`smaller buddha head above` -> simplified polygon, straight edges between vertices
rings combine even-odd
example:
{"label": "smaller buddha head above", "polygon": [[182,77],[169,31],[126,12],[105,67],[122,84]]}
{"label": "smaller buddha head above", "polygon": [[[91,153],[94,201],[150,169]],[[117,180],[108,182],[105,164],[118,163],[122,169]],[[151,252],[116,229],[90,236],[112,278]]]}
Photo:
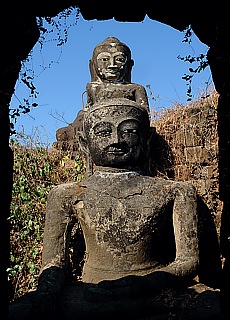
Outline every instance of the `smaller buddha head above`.
{"label": "smaller buddha head above", "polygon": [[128,169],[141,169],[146,161],[148,146],[148,141],[150,133],[150,126],[149,117],[146,109],[142,107],[135,102],[127,99],[121,98],[123,99],[110,99],[94,105],[87,111],[85,113],[83,125],[83,130],[84,150],[88,149],[87,153],[91,155],[93,161],[97,166],[101,166]]}
{"label": "smaller buddha head above", "polygon": [[94,49],[92,57],[90,61],[90,66],[91,80],[94,82],[112,82],[131,83],[131,70],[134,63],[131,57],[131,52],[128,46],[120,41],[114,37],[108,37],[101,43],[97,45]]}

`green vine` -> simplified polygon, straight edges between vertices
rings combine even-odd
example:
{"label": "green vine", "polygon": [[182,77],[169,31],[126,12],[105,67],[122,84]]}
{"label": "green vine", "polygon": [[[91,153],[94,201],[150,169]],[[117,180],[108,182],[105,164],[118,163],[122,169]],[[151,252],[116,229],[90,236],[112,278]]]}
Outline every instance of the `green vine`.
{"label": "green vine", "polygon": [[[188,86],[187,91],[187,101],[191,101],[192,99],[192,82],[194,75],[203,71],[209,65],[207,59],[207,55],[205,54],[201,54],[197,56],[194,56],[188,55],[184,57],[178,56],[177,58],[183,61],[187,62],[191,64],[195,63],[197,64],[198,63],[197,67],[193,68],[192,67],[188,68],[189,73],[182,76],[182,79],[186,81]],[[191,38],[193,34],[193,32],[191,26],[190,26],[185,29],[184,39],[181,41],[186,43],[191,44],[192,40]]]}
{"label": "green vine", "polygon": [[[62,46],[68,41],[68,37],[69,29],[77,24],[77,22],[79,15],[79,9],[74,7],[69,8],[64,10],[55,17],[38,17],[37,22],[38,28],[40,32],[40,37],[38,41],[41,51],[47,42],[55,42],[56,46]],[[23,83],[29,91],[28,97],[23,99],[22,101],[15,95],[19,102],[18,107],[10,109],[11,129],[11,135],[16,133],[14,129],[18,117],[22,114],[26,114],[30,112],[32,108],[39,106],[36,100],[39,94],[36,88],[35,79],[35,71],[33,68],[33,64],[31,63],[32,53],[22,62],[22,66],[21,71],[19,77],[19,82]],[[52,65],[53,61],[51,61],[47,67],[43,67],[44,69],[48,68]]]}

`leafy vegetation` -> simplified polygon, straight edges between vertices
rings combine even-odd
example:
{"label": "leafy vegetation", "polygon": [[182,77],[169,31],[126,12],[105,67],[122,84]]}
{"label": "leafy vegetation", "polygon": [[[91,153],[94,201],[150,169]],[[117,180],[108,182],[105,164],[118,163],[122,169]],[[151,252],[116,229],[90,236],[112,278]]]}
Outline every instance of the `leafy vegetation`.
{"label": "leafy vegetation", "polygon": [[10,285],[10,296],[11,300],[15,299],[36,286],[41,262],[41,258],[43,235],[44,222],[47,196],[52,187],[58,184],[74,181],[79,181],[84,177],[85,165],[80,152],[76,155],[74,159],[71,159],[68,153],[52,148],[45,147],[27,140],[27,144],[21,144],[15,139],[11,141],[11,147],[14,153],[14,176],[12,197],[11,210],[11,214],[9,220],[11,228],[10,237],[11,246],[10,255],[10,265],[7,271]]}
{"label": "leafy vegetation", "polygon": [[[182,76],[182,79],[186,81],[187,89],[187,102],[192,101],[192,82],[194,75],[199,73],[203,71],[209,64],[208,65],[207,54],[202,53],[197,56],[194,56],[188,55],[182,58],[179,54],[177,58],[182,61],[187,62],[191,65],[191,64],[195,64],[196,66],[195,68],[189,67],[188,70],[189,73]],[[184,39],[181,41],[190,45],[192,41],[193,30],[192,29],[190,24],[184,31]]]}

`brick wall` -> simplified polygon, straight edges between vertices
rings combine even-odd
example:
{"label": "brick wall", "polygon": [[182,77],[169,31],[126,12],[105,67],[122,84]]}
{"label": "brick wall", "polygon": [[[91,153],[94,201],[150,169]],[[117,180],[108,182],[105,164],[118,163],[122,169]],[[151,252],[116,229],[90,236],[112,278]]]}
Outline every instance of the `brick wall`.
{"label": "brick wall", "polygon": [[218,149],[217,106],[218,95],[215,91],[205,98],[201,98],[197,101],[186,106],[177,105],[170,109],[165,110],[158,116],[156,120],[153,120],[152,125],[156,127],[156,131],[160,138],[165,141],[169,148],[171,155],[170,164],[171,168],[168,167],[166,171],[173,171],[174,180],[187,181],[191,181],[197,189],[199,195],[210,211],[214,219],[219,234],[220,223],[222,207],[222,203],[219,199],[219,182],[218,159]]}

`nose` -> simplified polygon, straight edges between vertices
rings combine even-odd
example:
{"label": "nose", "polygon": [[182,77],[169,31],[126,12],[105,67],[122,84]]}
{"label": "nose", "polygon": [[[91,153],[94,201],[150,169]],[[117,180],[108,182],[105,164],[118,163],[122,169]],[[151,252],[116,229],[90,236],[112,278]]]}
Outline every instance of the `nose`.
{"label": "nose", "polygon": [[121,138],[118,132],[117,131],[117,130],[113,132],[112,139],[113,144],[118,144],[120,142]]}
{"label": "nose", "polygon": [[112,56],[109,61],[109,66],[108,67],[112,69],[117,67],[115,60]]}

